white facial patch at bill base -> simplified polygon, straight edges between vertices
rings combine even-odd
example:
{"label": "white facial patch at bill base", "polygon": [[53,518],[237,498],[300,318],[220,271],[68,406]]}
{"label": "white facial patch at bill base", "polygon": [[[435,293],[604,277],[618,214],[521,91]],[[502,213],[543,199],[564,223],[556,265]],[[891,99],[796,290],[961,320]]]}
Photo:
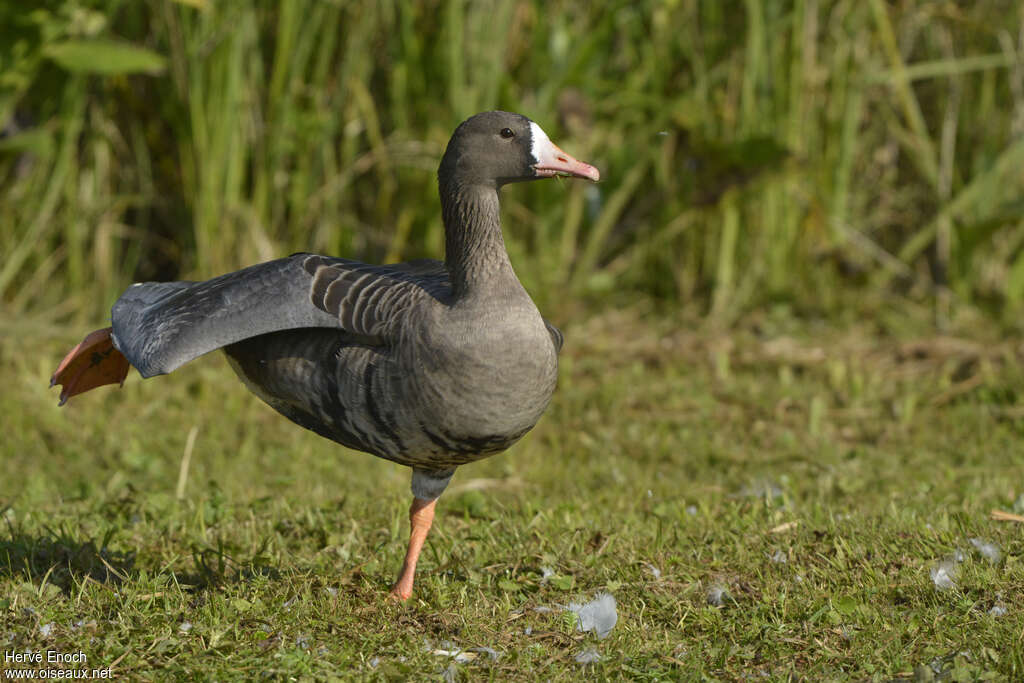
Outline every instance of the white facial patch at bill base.
{"label": "white facial patch at bill base", "polygon": [[530,122],[531,136],[531,153],[535,163],[540,163],[552,159],[556,153],[554,146],[547,135],[539,125],[532,121]]}

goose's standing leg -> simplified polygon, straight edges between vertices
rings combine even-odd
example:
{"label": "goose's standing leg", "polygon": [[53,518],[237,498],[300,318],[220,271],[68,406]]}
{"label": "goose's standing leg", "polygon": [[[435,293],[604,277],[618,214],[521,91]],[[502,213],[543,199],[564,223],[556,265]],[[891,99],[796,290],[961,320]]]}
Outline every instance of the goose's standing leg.
{"label": "goose's standing leg", "polygon": [[415,570],[419,555],[431,527],[434,515],[436,500],[427,501],[414,497],[410,510],[410,540],[400,576],[392,588],[391,595],[401,601],[407,600],[412,594]]}
{"label": "goose's standing leg", "polygon": [[419,555],[432,525],[437,499],[445,489],[454,473],[454,469],[443,471],[429,471],[414,469],[412,477],[413,502],[410,508],[410,538],[407,551],[401,572],[391,591],[391,596],[402,601],[407,600],[412,594],[415,571]]}

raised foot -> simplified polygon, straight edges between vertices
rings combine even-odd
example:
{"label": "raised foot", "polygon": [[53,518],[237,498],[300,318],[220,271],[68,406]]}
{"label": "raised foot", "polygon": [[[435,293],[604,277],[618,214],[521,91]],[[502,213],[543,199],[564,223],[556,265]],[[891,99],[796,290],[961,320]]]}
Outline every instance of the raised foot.
{"label": "raised foot", "polygon": [[111,337],[111,328],[105,328],[91,333],[80,343],[66,355],[51,378],[50,386],[63,385],[59,405],[63,406],[69,398],[94,388],[107,384],[117,384],[122,385],[131,366],[127,359],[113,345]]}

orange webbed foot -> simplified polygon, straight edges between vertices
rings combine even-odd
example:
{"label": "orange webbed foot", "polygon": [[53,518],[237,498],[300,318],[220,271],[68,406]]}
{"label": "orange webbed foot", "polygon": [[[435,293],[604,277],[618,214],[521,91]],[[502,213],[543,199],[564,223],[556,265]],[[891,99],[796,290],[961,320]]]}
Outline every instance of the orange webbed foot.
{"label": "orange webbed foot", "polygon": [[115,383],[122,385],[131,366],[127,359],[113,345],[111,337],[111,328],[105,328],[91,333],[80,343],[66,355],[51,378],[50,386],[63,385],[59,405],[63,406],[69,398],[102,385]]}

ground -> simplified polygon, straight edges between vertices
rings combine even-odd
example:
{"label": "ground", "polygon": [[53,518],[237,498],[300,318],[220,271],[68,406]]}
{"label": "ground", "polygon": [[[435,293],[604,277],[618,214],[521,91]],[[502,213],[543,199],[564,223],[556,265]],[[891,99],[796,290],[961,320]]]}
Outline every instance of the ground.
{"label": "ground", "polygon": [[[722,330],[694,317],[642,306],[612,312],[578,313],[568,325],[558,393],[542,423],[509,452],[460,469],[440,503],[410,602],[396,605],[386,593],[400,566],[408,531],[409,470],[335,445],[293,426],[247,393],[216,353],[165,377],[99,389],[58,410],[48,373],[87,329],[11,327],[0,338],[3,485],[0,496],[0,643],[4,652],[84,652],[89,667],[112,667],[113,677],[214,679],[447,678],[579,680],[584,666],[596,679],[1019,679],[1024,673],[1024,543],[1014,515],[1024,503],[1024,409],[1020,397],[1024,349],[984,324],[961,320],[942,333],[880,310],[866,322],[827,323],[787,312],[753,314]],[[606,639],[578,631],[576,617],[562,608],[604,593],[615,596],[618,620]],[[600,657],[587,665],[575,660],[588,650]]]}

